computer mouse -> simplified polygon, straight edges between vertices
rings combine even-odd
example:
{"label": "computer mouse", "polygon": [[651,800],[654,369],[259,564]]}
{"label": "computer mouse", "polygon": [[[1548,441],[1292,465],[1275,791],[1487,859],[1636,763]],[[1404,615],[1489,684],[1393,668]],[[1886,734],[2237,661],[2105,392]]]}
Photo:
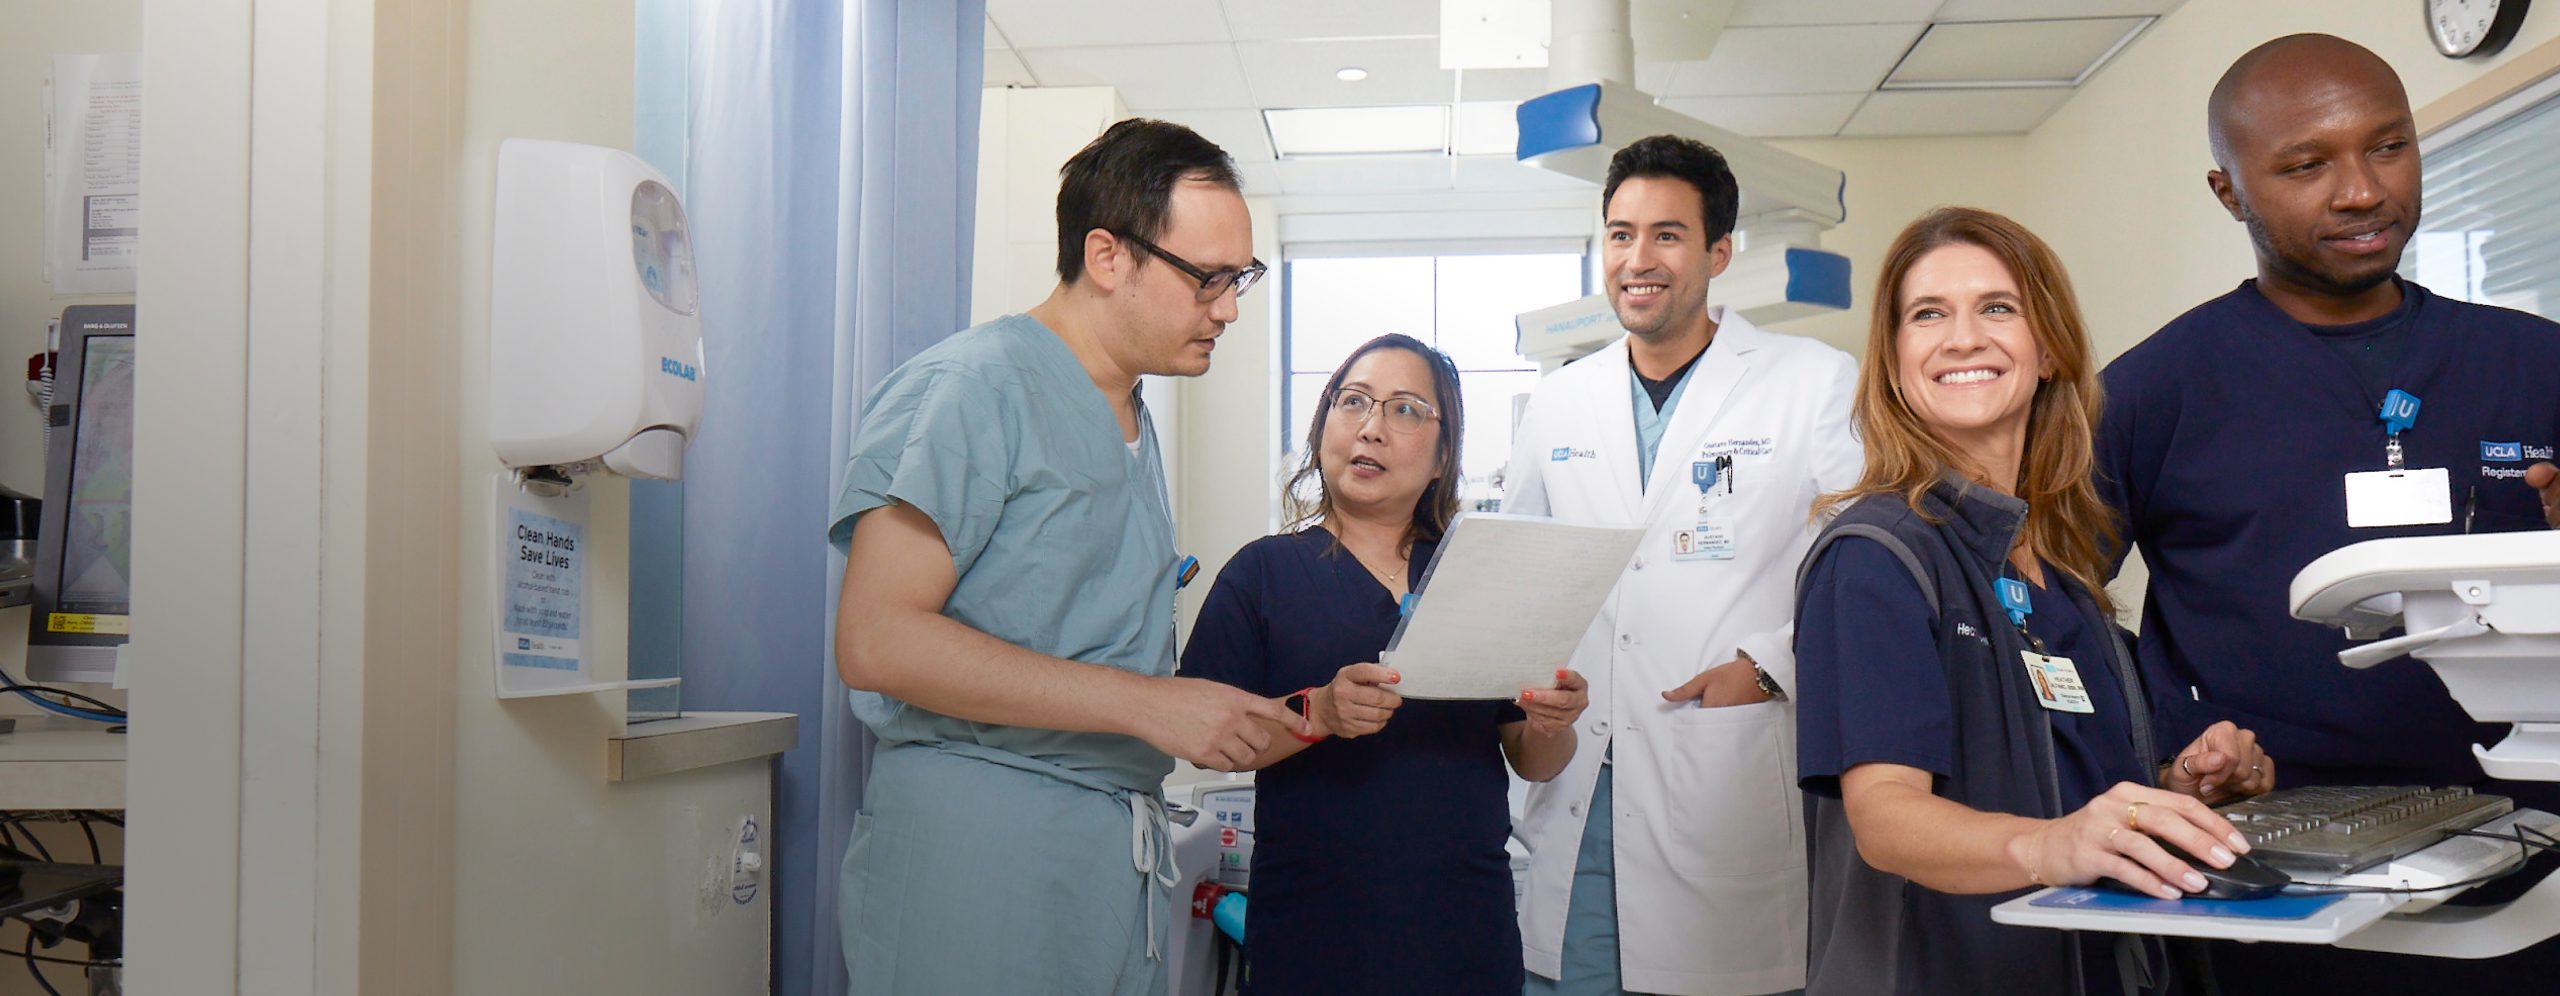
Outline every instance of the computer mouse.
{"label": "computer mouse", "polygon": [[[2239,854],[2228,868],[2217,869],[2185,852],[2170,841],[2155,837],[2154,841],[2171,857],[2189,865],[2207,881],[2203,891],[2188,894],[2189,898],[2228,900],[2245,900],[2274,896],[2293,881],[2289,875],[2263,863],[2251,855]],[[2122,891],[2145,895],[2139,890],[2111,879],[2101,879],[2100,884]]]}

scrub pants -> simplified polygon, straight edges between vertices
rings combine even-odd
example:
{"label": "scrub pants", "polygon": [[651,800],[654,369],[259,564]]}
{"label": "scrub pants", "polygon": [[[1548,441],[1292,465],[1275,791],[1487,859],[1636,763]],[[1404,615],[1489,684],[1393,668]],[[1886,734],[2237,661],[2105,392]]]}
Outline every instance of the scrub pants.
{"label": "scrub pants", "polygon": [[927,995],[1034,992],[1102,996],[1162,996],[1169,986],[1164,961],[1150,957],[1151,942],[1160,948],[1170,916],[1168,893],[1132,865],[1132,813],[1126,797],[919,744],[884,745],[877,753],[841,870],[839,899],[840,931],[853,993]]}
{"label": "scrub pants", "polygon": [[[1597,776],[1571,887],[1561,958],[1562,978],[1551,980],[1530,972],[1524,989],[1525,996],[1615,996],[1622,993],[1616,898],[1614,884],[1614,817],[1611,764],[1603,763]],[[1802,989],[1777,996],[1802,996]]]}

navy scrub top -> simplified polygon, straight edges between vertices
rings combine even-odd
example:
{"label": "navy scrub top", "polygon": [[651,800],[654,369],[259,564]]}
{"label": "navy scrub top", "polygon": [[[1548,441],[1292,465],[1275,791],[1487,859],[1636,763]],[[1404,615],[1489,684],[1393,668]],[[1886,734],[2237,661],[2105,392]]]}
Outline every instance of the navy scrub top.
{"label": "navy scrub top", "polygon": [[[1807,790],[1837,796],[1839,776],[1860,763],[1890,763],[1919,768],[1938,778],[1952,777],[1954,715],[1934,630],[1937,618],[1905,565],[1880,542],[1846,535],[1831,545],[1804,578],[1804,620],[1856,620],[1856,625],[1799,626],[1797,648],[1800,779]],[[2089,714],[2062,713],[2024,702],[2016,706],[2043,713],[2052,731],[2059,800],[2068,813],[2119,782],[2151,785],[2149,764],[2137,756],[2124,705],[2126,696],[2102,641],[2114,638],[2109,630],[2091,626],[2072,603],[2067,575],[2045,564],[2045,588],[2030,584],[2032,610],[2026,625],[2048,654],[2072,660],[2095,709]],[[2084,993],[2120,992],[2112,934],[2082,933]],[[1984,920],[1978,923],[1929,925],[1946,930],[2014,930]]]}
{"label": "navy scrub top", "polygon": [[[1509,701],[1407,701],[1377,735],[1320,742],[1256,774],[1256,832],[1244,953],[1246,993],[1519,993],[1525,981],[1508,855],[1508,777],[1498,727],[1526,717]],[[1328,683],[1346,665],[1376,661],[1399,620],[1397,599],[1323,529],[1260,538],[1242,549],[1218,574],[1182,655],[1181,672],[1273,697]],[[1428,564],[1434,545],[1416,544],[1405,577],[1415,577]]]}
{"label": "navy scrub top", "polygon": [[[2097,433],[2097,483],[2142,554],[2150,575],[2137,653],[2153,702],[2159,744],[2184,745],[2217,720],[2254,731],[2290,784],[2475,784],[2541,808],[2560,806],[2560,785],[2485,782],[2469,745],[2500,741],[2506,727],[2472,722],[2429,668],[2404,658],[2362,671],[2342,667],[2335,654],[2351,645],[2337,628],[2292,619],[2287,599],[2294,574],[2320,555],[2373,538],[2474,532],[2546,529],[2537,496],[2520,477],[2560,445],[2560,325],[2520,312],[2450,300],[2404,280],[2405,337],[2386,382],[2371,382],[2328,337],[2338,329],[2310,328],[2276,308],[2251,281],[2186,313],[2111,363],[2104,372],[2106,408]],[[2402,435],[2407,467],[2448,470],[2453,523],[2354,529],[2346,525],[2343,475],[2385,466],[2377,383],[2406,390],[2422,401],[2416,425]]]}

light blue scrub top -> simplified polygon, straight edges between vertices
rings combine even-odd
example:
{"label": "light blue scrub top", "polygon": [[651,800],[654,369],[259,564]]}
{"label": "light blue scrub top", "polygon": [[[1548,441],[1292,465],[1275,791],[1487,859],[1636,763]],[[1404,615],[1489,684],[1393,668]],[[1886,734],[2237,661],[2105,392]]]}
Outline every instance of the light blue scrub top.
{"label": "light blue scrub top", "polygon": [[1659,411],[1655,410],[1641,380],[1636,374],[1631,362],[1629,373],[1638,448],[1639,472],[1639,491],[1644,490],[1650,479],[1659,445],[1685,390],[1685,386],[1703,360],[1702,356],[1682,371]]}
{"label": "light blue scrub top", "polygon": [[[886,378],[867,399],[829,534],[838,550],[848,550],[856,515],[896,500],[925,513],[941,531],[959,578],[942,614],[1009,643],[1049,655],[1158,677],[1174,672],[1175,546],[1160,452],[1151,419],[1141,406],[1137,452],[1128,448],[1111,407],[1059,336],[1028,315],[1012,315],[961,332],[929,348]],[[975,723],[947,716],[874,693],[852,692],[853,710],[884,743],[973,744],[1052,765],[1120,789],[1153,795],[1172,768],[1172,759],[1135,737]]]}

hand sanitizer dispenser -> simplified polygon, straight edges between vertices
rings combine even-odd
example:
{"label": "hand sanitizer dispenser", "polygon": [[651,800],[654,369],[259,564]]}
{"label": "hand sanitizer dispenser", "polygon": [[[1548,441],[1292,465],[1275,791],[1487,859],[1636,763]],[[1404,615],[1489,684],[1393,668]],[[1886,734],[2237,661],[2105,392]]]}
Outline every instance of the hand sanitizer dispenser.
{"label": "hand sanitizer dispenser", "polygon": [[510,468],[558,482],[599,467],[628,477],[671,480],[681,475],[683,450],[703,410],[702,359],[695,265],[683,206],[660,173],[626,151],[568,143],[519,139],[504,141],[499,150],[491,289],[489,433],[498,455]]}

